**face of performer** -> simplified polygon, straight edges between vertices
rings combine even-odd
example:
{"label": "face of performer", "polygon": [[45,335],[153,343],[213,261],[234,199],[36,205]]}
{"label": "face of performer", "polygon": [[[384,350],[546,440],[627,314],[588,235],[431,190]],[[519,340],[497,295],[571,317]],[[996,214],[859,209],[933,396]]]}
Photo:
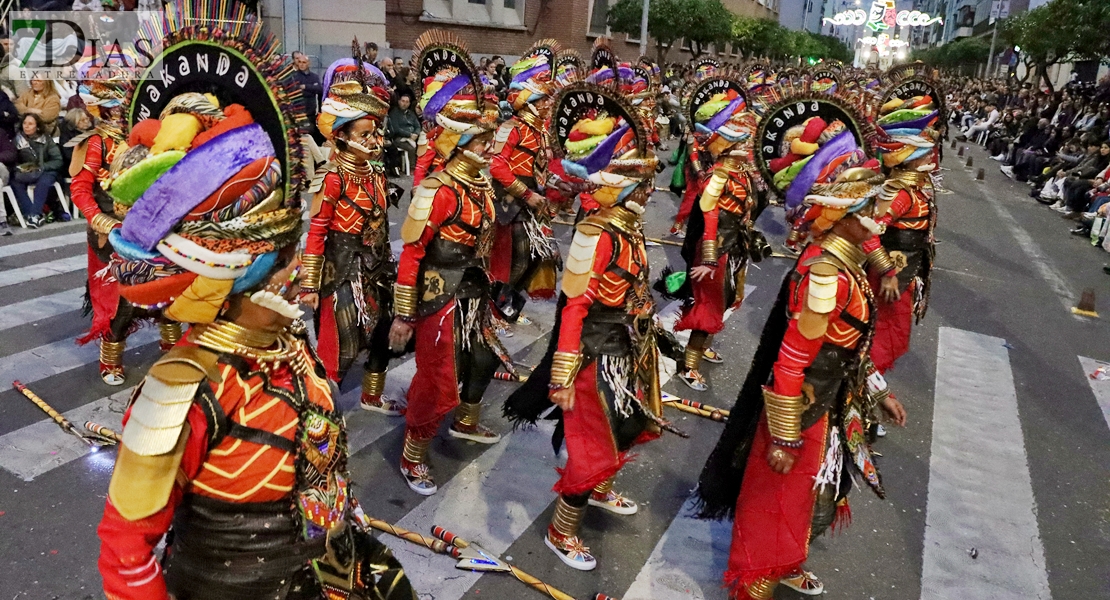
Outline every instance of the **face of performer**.
{"label": "face of performer", "polygon": [[[277,333],[290,326],[294,319],[282,315],[269,308],[254,304],[250,299],[251,293],[245,293],[236,295],[228,299],[228,307],[222,315],[223,318],[248,329]],[[301,265],[294,246],[288,246],[279,257],[278,264],[282,266],[273,272],[262,288],[280,295],[289,303],[296,307],[301,281],[299,273],[291,284],[290,277]]]}
{"label": "face of performer", "polygon": [[461,148],[485,159],[489,158],[492,152],[492,144],[494,137],[494,132],[490,131],[475,136],[466,144]]}
{"label": "face of performer", "polygon": [[375,121],[371,119],[366,118],[355,121],[337,133],[337,137],[351,143],[348,147],[349,151],[357,158],[361,160],[375,160],[381,155],[383,144],[383,139]]}

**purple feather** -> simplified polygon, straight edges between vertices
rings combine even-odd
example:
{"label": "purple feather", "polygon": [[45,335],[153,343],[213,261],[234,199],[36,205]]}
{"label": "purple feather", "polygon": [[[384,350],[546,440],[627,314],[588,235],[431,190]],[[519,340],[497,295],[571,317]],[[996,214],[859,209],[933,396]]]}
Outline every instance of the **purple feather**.
{"label": "purple feather", "polygon": [[835,158],[852,151],[858,147],[853,132],[846,129],[824,145],[814,154],[812,159],[804,166],[794,179],[786,191],[786,208],[793,208],[801,204],[823,169]]}
{"label": "purple feather", "polygon": [[527,69],[513,77],[512,83],[520,83],[528,80],[541,73],[546,71],[550,68],[548,64],[544,63]]}
{"label": "purple feather", "polygon": [[608,166],[613,157],[612,155],[618,143],[629,129],[629,125],[625,124],[612,133],[604,140],[585,158],[576,162],[580,165],[586,168],[589,173],[593,173],[601,170]]}
{"label": "purple feather", "polygon": [[434,123],[436,116],[457,93],[471,83],[469,77],[462,75],[458,75],[446,82],[428,101],[423,109],[423,117],[427,123]]}
{"label": "purple feather", "polygon": [[715,131],[727,122],[731,115],[737,110],[739,106],[745,102],[741,95],[734,99],[723,109],[714,115],[705,126],[712,131]]}
{"label": "purple feather", "polygon": [[251,124],[225,132],[186,154],[184,158],[152,184],[133,206],[124,221],[121,233],[125,239],[149,251],[153,249],[192,209],[222,186],[228,180],[248,165],[259,158],[276,156],[275,150],[266,131],[259,124]]}
{"label": "purple feather", "polygon": [[[336,70],[343,67],[352,67],[356,66],[356,61],[352,58],[344,58],[337,61],[330,65],[325,74],[323,80],[323,89],[325,94],[330,87]],[[376,66],[363,62],[363,68],[370,74],[367,80],[367,84],[372,87],[385,87],[388,81],[384,74]]]}

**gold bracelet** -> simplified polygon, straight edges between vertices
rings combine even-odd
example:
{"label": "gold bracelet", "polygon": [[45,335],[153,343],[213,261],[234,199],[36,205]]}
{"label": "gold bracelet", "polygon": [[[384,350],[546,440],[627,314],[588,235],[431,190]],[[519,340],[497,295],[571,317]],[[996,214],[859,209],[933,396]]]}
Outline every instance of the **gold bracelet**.
{"label": "gold bracelet", "polygon": [[523,182],[517,179],[506,188],[506,192],[514,197],[519,199],[524,197],[528,194],[529,190]]}
{"label": "gold bracelet", "polygon": [[718,262],[718,242],[715,238],[711,240],[703,240],[701,248],[701,259],[703,264],[714,265]]}
{"label": "gold bracelet", "polygon": [[302,256],[301,260],[302,266],[301,270],[302,280],[301,289],[306,292],[318,292],[321,286],[322,272],[324,257],[320,255],[309,255],[307,254]]}
{"label": "gold bracelet", "polygon": [[882,246],[870,252],[867,256],[867,261],[872,270],[880,274],[885,274],[895,270],[896,266],[889,254]]}
{"label": "gold bracelet", "polygon": [[90,226],[93,231],[101,235],[108,235],[115,227],[121,225],[120,221],[103,213],[97,213],[90,221]]}
{"label": "gold bracelet", "polygon": [[767,419],[770,432],[773,437],[786,442],[797,442],[801,440],[801,417],[804,411],[803,396],[785,396],[775,393],[767,388],[763,388],[763,394]]}
{"label": "gold bracelet", "polygon": [[413,286],[396,283],[394,285],[394,311],[396,315],[410,318],[416,316],[417,302],[417,289]]}
{"label": "gold bracelet", "polygon": [[574,380],[581,365],[581,359],[582,357],[580,353],[558,351],[554,353],[551,371],[551,385],[564,389],[572,387]]}

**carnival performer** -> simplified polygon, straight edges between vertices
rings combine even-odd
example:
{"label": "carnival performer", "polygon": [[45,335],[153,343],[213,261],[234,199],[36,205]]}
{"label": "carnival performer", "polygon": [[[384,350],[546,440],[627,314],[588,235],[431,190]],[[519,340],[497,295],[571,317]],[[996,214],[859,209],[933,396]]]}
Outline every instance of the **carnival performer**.
{"label": "carnival performer", "polygon": [[146,310],[136,307],[120,297],[117,282],[111,278],[108,267],[113,250],[109,235],[120,223],[134,199],[127,189],[110,190],[116,175],[111,170],[113,161],[127,150],[127,128],[124,116],[125,82],[107,69],[97,68],[91,61],[83,64],[78,71],[86,77],[79,86],[80,96],[95,120],[93,129],[72,138],[66,145],[74,148],[70,169],[70,197],[88,221],[88,258],[85,312],[92,315],[92,325],[89,331],[76,340],[82,345],[95,340],[100,343],[99,374],[107,385],[120,386],[125,382],[123,359],[127,337],[146,320],[157,320],[160,330],[162,351],[168,351],[181,337],[180,324],[159,317],[158,310]]}
{"label": "carnival performer", "polygon": [[555,268],[559,253],[551,227],[552,211],[546,196],[547,138],[546,131],[554,89],[553,66],[560,47],[556,40],[546,39],[534,44],[510,69],[511,79],[507,100],[515,115],[503,123],[497,131],[489,169],[496,193],[497,227],[489,272],[494,282],[493,298],[501,314],[510,322],[515,322],[526,300],[525,291],[535,297],[554,297]]}
{"label": "carnival performer", "polygon": [[[712,162],[703,155],[704,143],[710,132],[698,129],[694,121],[688,121],[688,131],[680,144],[678,164],[681,168],[680,172],[672,177],[671,190],[681,197],[680,207],[670,230],[671,235],[683,236],[687,221],[699,196],[707,183],[712,173]],[[716,60],[709,58],[702,58],[693,65],[693,80],[682,90],[683,102],[687,104],[694,89],[698,84],[718,71],[722,67]]]}
{"label": "carnival performer", "polygon": [[[802,569],[812,539],[849,514],[847,499],[854,469],[881,498],[885,494],[863,433],[876,403],[900,426],[906,418],[901,405],[886,393],[881,377],[874,377],[867,358],[874,325],[874,300],[866,275],[862,244],[880,229],[874,220],[875,200],[882,179],[877,164],[856,141],[874,142],[866,120],[848,105],[812,94],[786,98],[763,115],[758,139],[781,142],[761,145],[758,157],[765,176],[784,197],[795,228],[810,241],[784,282],[762,335],[753,362],[722,436],[701,474],[698,490],[702,518],[734,517],[732,543],[725,581],[735,598],[767,600],[780,582],[807,595],[820,594],[824,587],[813,574]],[[809,126],[820,126],[819,147],[795,174],[775,180],[767,162],[790,153],[791,143],[783,141]]]}
{"label": "carnival performer", "polygon": [[880,280],[874,343],[871,350],[871,358],[880,373],[886,373],[908,349],[913,322],[920,322],[926,313],[934,252],[934,232],[936,220],[932,174],[938,167],[936,141],[940,138],[936,129],[940,114],[934,99],[939,92],[935,84],[921,77],[901,80],[889,90],[877,123],[889,139],[879,145],[884,167],[890,171],[880,196],[880,214],[877,220],[886,230],[876,239],[882,246],[868,245],[871,271]]}
{"label": "carnival performer", "polygon": [[405,440],[399,468],[412,491],[427,496],[438,491],[428,464],[428,450],[443,417],[454,409],[454,421],[448,430],[449,436],[485,444],[496,444],[502,437],[480,423],[481,399],[499,364],[513,372],[510,358],[498,340],[493,320],[488,267],[494,232],[494,189],[483,169],[488,166],[497,120],[497,101],[473,65],[464,45],[452,33],[431,29],[416,40],[413,63],[424,86],[420,103],[423,118],[443,129],[434,141],[438,151],[449,158],[442,169],[424,178],[415,189],[401,233],[404,244],[394,291],[395,317],[390,334],[392,348],[403,348],[415,334],[416,371],[408,392]]}
{"label": "carnival performer", "polygon": [[723,363],[725,358],[711,346],[712,336],[723,330],[725,310],[742,304],[748,261],[761,261],[768,247],[764,238],[753,226],[754,190],[752,180],[759,177],[754,168],[753,143],[757,125],[756,115],[749,109],[742,80],[731,74],[720,72],[695,86],[688,103],[688,117],[698,130],[709,132],[704,141],[704,157],[712,161],[711,176],[692,212],[682,254],[687,263],[685,294],[681,315],[674,327],[675,331],[691,331],[685,351],[683,368],[677,374],[685,384],[696,391],[707,391],[708,384],[700,369],[701,362]]}
{"label": "carnival performer", "polygon": [[657,160],[648,149],[648,130],[636,111],[615,89],[584,83],[572,84],[560,92],[555,108],[552,150],[565,169],[592,184],[588,202],[599,207],[578,223],[562,282],[561,310],[556,322],[557,339],[528,381],[505,402],[505,414],[516,423],[535,423],[550,406],[546,396],[560,408],[563,424],[553,441],[556,451],[562,444],[564,431],[568,458],[553,491],[560,495],[544,542],[566,565],[579,570],[593,570],[598,563],[577,535],[588,505],[620,515],[636,514],[639,505],[613,490],[613,482],[632,446],[658,437],[662,423],[657,363],[658,357],[652,324],[654,305],[648,282],[649,272],[642,228],[642,214],[650,196]]}
{"label": "carnival performer", "polygon": [[364,59],[356,39],[353,45],[355,58],[341,59],[330,66],[324,77],[325,97],[317,121],[318,131],[333,143],[331,160],[318,172],[311,220],[303,259],[302,301],[316,310],[317,351],[330,379],[340,383],[361,351],[367,351],[361,396],[361,408],[394,416],[404,414],[404,405],[383,395],[388,362],[392,356],[388,338],[392,319],[392,288],[396,267],[390,246],[388,210],[390,204],[389,187],[381,160],[383,149],[383,121],[390,105],[386,76]]}
{"label": "carnival performer", "polygon": [[[297,123],[304,119],[300,89],[291,82],[292,65],[254,15],[238,4],[169,4],[162,23],[165,72],[185,89],[206,89],[209,93],[157,94],[162,78],[140,80],[134,93],[137,115],[152,115],[133,126],[131,151],[147,156],[121,172],[115,183],[133,185],[140,195],[112,236],[116,253],[110,262],[123,296],[138,304],[165,305],[165,315],[193,326],[186,337],[152,367],[129,407],[99,535],[101,540],[99,568],[109,600],[272,600],[415,600],[416,595],[391,552],[359,526],[365,518],[353,497],[347,473],[347,448],[343,422],[322,369],[308,345],[296,300],[302,278],[296,250],[301,228],[301,151]],[[230,61],[224,76],[178,68],[197,59]],[[161,561],[155,550],[172,525],[172,535]]]}

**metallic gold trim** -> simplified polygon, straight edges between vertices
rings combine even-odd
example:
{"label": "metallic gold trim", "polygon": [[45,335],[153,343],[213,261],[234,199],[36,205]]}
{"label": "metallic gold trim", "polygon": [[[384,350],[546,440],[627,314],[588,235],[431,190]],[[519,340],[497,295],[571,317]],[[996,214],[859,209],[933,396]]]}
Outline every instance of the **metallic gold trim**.
{"label": "metallic gold trim", "polygon": [[384,390],[386,378],[386,374],[383,370],[382,372],[365,372],[362,381],[362,393],[372,396],[381,396]]}
{"label": "metallic gold trim", "polygon": [[90,226],[93,231],[101,235],[106,235],[110,233],[112,229],[122,224],[120,221],[104,213],[97,213],[90,221]]}
{"label": "metallic gold trim", "polygon": [[711,240],[703,240],[701,246],[701,255],[702,263],[712,265],[717,263],[719,255],[718,248],[718,242],[715,238]]}
{"label": "metallic gold trim", "polygon": [[333,155],[338,171],[344,175],[349,180],[354,183],[363,183],[374,174],[374,167],[367,161],[358,159],[349,151],[336,151]]}
{"label": "metallic gold trim", "polygon": [[487,189],[491,186],[488,178],[482,173],[482,169],[485,165],[480,164],[467,155],[465,152],[458,152],[444,167],[444,171],[453,178],[467,186]]}
{"label": "metallic gold trim", "polygon": [[572,387],[576,376],[581,366],[582,354],[575,352],[568,352],[558,351],[554,353],[551,371],[551,384],[560,388],[568,388]]}
{"label": "metallic gold trim", "polygon": [[297,375],[305,375],[308,371],[308,364],[303,351],[303,342],[288,330],[277,333],[248,329],[228,321],[217,321],[211,324],[199,324],[190,331],[190,340],[200,346],[218,353],[230,353],[258,362],[262,371],[269,371],[283,363],[288,363]]}
{"label": "metallic gold trim", "polygon": [[100,362],[106,365],[117,366],[122,365],[122,360],[126,345],[125,341],[115,342],[103,340],[100,345]]}
{"label": "metallic gold trim", "polygon": [[301,270],[302,281],[301,286],[302,290],[306,292],[315,292],[319,291],[322,280],[322,269],[325,258],[321,255],[306,255],[301,256],[301,261],[302,265]]}
{"label": "metallic gold trim", "polygon": [[467,403],[463,402],[458,405],[455,410],[455,424],[470,428],[476,427],[479,424],[481,411],[481,403]]}
{"label": "metallic gold trim", "polygon": [[754,600],[771,600],[773,597],[773,593],[778,584],[777,580],[763,578],[747,586],[747,594]]}
{"label": "metallic gold trim", "polygon": [[407,317],[412,317],[416,315],[418,298],[416,287],[398,283],[394,283],[394,311],[398,316]]}
{"label": "metallic gold trim", "polygon": [[163,322],[158,324],[161,340],[166,346],[174,346],[182,337],[182,331],[181,324],[176,322]]}
{"label": "metallic gold trim", "polygon": [[768,425],[771,435],[776,438],[788,442],[796,442],[801,440],[801,417],[804,411],[803,396],[785,396],[775,393],[767,388],[763,388],[763,394]]}
{"label": "metallic gold trim", "polygon": [[585,516],[587,505],[580,507],[574,507],[568,504],[562,496],[559,496],[556,501],[556,506],[552,521],[552,526],[557,533],[565,537],[575,537]]}
{"label": "metallic gold trim", "polygon": [[896,265],[891,257],[883,247],[879,247],[871,252],[867,255],[867,263],[873,271],[882,274],[887,273],[896,269]]}
{"label": "metallic gold trim", "polygon": [[529,190],[523,182],[517,179],[506,188],[506,192],[515,198],[521,199],[528,194]]}
{"label": "metallic gold trim", "polygon": [[611,491],[614,484],[615,476],[604,481],[596,486],[593,491],[597,494],[604,496],[608,495]]}
{"label": "metallic gold trim", "polygon": [[684,366],[688,369],[693,370],[697,370],[704,355],[704,350],[700,348],[692,347],[688,345],[685,350],[684,355]]}
{"label": "metallic gold trim", "polygon": [[859,246],[848,241],[835,234],[829,233],[821,243],[821,247],[840,260],[847,266],[857,272],[857,274],[862,274],[862,266],[866,263],[867,257]]}
{"label": "metallic gold trim", "polygon": [[432,440],[417,440],[411,437],[411,434],[406,434],[404,444],[402,457],[405,461],[416,464],[426,464],[428,452]]}

